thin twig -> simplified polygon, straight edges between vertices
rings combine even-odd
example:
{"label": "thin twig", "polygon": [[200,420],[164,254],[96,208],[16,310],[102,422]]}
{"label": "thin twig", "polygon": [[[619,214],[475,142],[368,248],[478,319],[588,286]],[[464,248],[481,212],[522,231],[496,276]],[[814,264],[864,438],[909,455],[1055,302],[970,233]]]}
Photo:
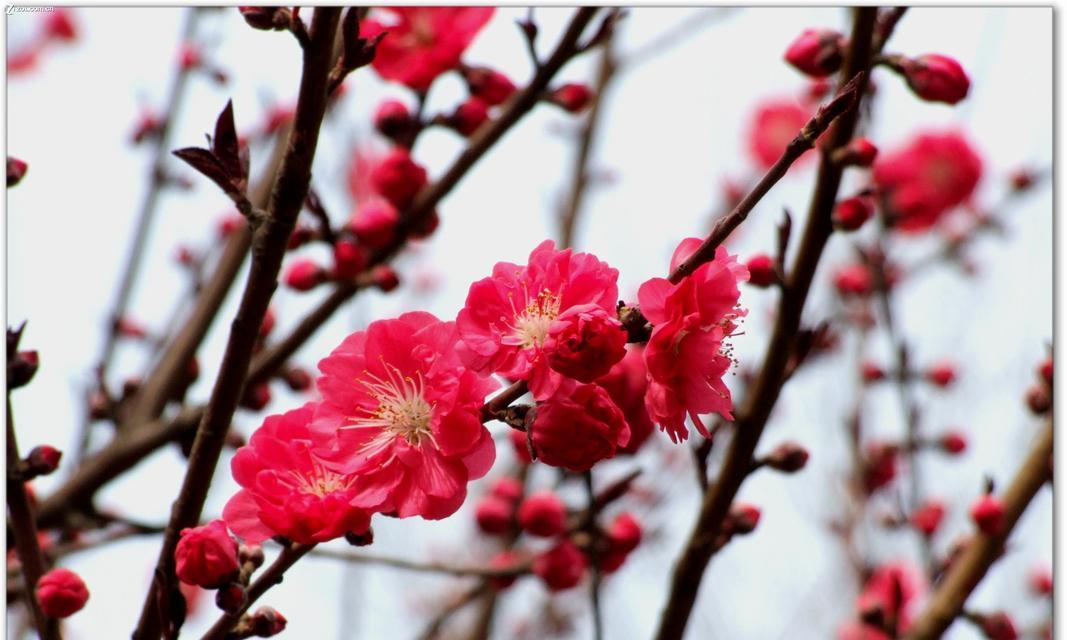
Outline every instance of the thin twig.
{"label": "thin twig", "polygon": [[334,559],[349,563],[382,565],[416,572],[446,574],[457,576],[472,576],[490,578],[512,577],[522,575],[530,571],[531,562],[520,562],[508,567],[470,566],[435,562],[420,562],[402,558],[340,551],[323,548],[319,548],[310,553],[313,556]]}
{"label": "thin twig", "polygon": [[1040,489],[1051,479],[1053,448],[1053,424],[1050,418],[1042,428],[1041,432],[1014,478],[1000,498],[1004,507],[1004,519],[999,533],[991,536],[977,531],[959,558],[955,559],[922,613],[904,636],[904,640],[930,640],[941,637],[961,612],[968,598],[1003,551],[1005,543],[1022,514]]}
{"label": "thin twig", "polygon": [[265,218],[254,233],[251,266],[243,296],[231,328],[221,367],[206,410],[197,432],[180,494],[174,506],[162,547],[153,584],[146,599],[134,638],[141,640],[158,637],[161,626],[165,631],[171,623],[169,611],[158,611],[159,603],[175,588],[173,552],[181,529],[197,524],[246,377],[256,340],[271,297],[277,286],[277,278],[288,241],[307,194],[313,161],[327,101],[326,85],[341,9],[332,7],[316,8],[310,30],[310,45],[303,50],[303,68],[293,128]]}
{"label": "thin twig", "polygon": [[592,576],[590,587],[590,597],[594,627],[594,640],[602,640],[604,636],[600,593],[602,576],[600,566],[599,548],[600,534],[596,521],[598,509],[598,505],[593,485],[592,470],[584,473],[584,482],[587,499],[586,529],[590,536],[590,560]]}
{"label": "thin twig", "polygon": [[34,590],[45,569],[45,561],[39,544],[32,504],[27,493],[25,483],[18,472],[20,457],[13,419],[10,391],[7,396],[7,442],[7,501],[11,532],[14,539],[16,553],[21,566],[27,596],[26,603],[40,638],[47,640],[56,640],[60,638],[57,620],[47,617],[41,609]]}
{"label": "thin twig", "polygon": [[[800,323],[801,313],[824,247],[832,232],[831,216],[843,170],[829,159],[833,150],[845,146],[851,138],[858,118],[858,110],[844,112],[830,130],[828,144],[822,159],[803,237],[788,281],[783,288],[772,336],[760,373],[751,386],[737,421],[737,428],[718,478],[705,494],[697,521],[672,575],[670,593],[655,637],[659,640],[679,640],[683,635],[707,565],[716,550],[716,541],[730,506],[751,467],[753,453],[783,385]],[[842,79],[858,77],[857,96],[865,95],[866,80],[872,57],[871,42],[877,8],[863,7],[856,9],[848,53],[842,71]],[[732,213],[716,227],[703,246],[714,247],[713,238],[726,236],[732,228],[725,222],[736,215]],[[743,200],[736,211],[746,211]]]}

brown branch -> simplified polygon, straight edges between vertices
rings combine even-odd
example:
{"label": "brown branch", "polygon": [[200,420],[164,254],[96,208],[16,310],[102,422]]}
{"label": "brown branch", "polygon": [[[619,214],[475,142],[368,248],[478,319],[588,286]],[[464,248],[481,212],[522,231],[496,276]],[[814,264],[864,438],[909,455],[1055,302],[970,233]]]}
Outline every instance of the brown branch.
{"label": "brown branch", "polygon": [[[850,78],[831,102],[819,109],[817,113],[790,142],[781,156],[753,188],[734,208],[730,213],[717,220],[711,232],[692,255],[680,264],[669,276],[671,282],[678,283],[703,264],[713,259],[717,248],[738,226],[746,220],[749,213],[780,179],[784,177],[794,162],[805,152],[811,149],[818,138],[839,117],[855,112],[855,108],[867,82],[868,67],[864,67],[850,76],[844,76]],[[836,173],[840,180],[840,169]]]}
{"label": "brown branch", "polygon": [[20,563],[27,596],[26,603],[40,638],[47,640],[58,640],[60,637],[57,620],[47,617],[41,609],[35,591],[36,584],[45,571],[45,561],[39,544],[32,505],[23,480],[18,471],[19,467],[20,457],[14,425],[10,395],[7,396],[7,501],[9,517],[9,524],[14,540],[16,553]]}
{"label": "brown branch", "polygon": [[905,640],[930,640],[941,637],[962,610],[969,596],[1002,553],[1006,541],[1020,517],[1041,487],[1052,478],[1053,424],[1049,418],[1014,478],[1000,498],[1006,511],[1000,533],[992,536],[976,532],[960,557],[955,560],[922,613],[905,636]]}
{"label": "brown branch", "polygon": [[158,637],[161,628],[170,633],[169,612],[157,609],[175,588],[173,553],[180,529],[197,524],[243,386],[262,321],[277,283],[277,278],[289,238],[308,191],[312,163],[327,102],[326,85],[341,8],[316,8],[310,31],[310,45],[303,50],[303,66],[297,107],[285,157],[272,193],[266,217],[253,233],[252,262],[243,296],[233,323],[220,370],[206,410],[197,432],[184,481],[165,534],[154,580],[146,599],[134,638],[141,640]]}
{"label": "brown branch", "polygon": [[[750,388],[738,417],[735,437],[731,443],[718,479],[705,494],[695,526],[673,572],[670,593],[655,637],[659,640],[677,640],[682,637],[695,601],[706,567],[716,550],[716,541],[731,504],[750,469],[754,451],[784,383],[800,322],[802,310],[823,250],[833,230],[831,217],[843,170],[829,159],[833,151],[846,145],[851,138],[858,119],[858,110],[852,109],[844,112],[830,130],[828,143],[822,158],[803,236],[790,276],[784,285],[771,339],[760,373]],[[857,77],[856,96],[864,95],[872,57],[871,43],[877,9],[872,7],[856,8],[849,48],[841,77],[845,79]],[[724,220],[718,224],[709,239],[724,238],[731,228]],[[680,277],[688,273],[680,267],[677,272]],[[735,211],[744,211],[744,200]],[[734,227],[744,218],[742,212]]]}
{"label": "brown branch", "polygon": [[[251,583],[246,591],[246,598],[241,607],[231,613],[223,614],[220,618],[202,638],[202,640],[224,640],[227,635],[240,620],[242,615],[269,589],[282,582],[284,573],[301,558],[313,550],[316,545],[294,545],[284,548],[278,557],[256,580]],[[314,45],[315,31],[315,20],[313,19],[311,37]]]}
{"label": "brown branch", "polygon": [[420,640],[435,640],[440,637],[441,630],[446,622],[450,619],[452,615],[484,595],[488,593],[490,598],[495,598],[495,591],[491,589],[488,580],[482,580],[475,585],[448,606],[435,617],[423,632],[418,636]]}

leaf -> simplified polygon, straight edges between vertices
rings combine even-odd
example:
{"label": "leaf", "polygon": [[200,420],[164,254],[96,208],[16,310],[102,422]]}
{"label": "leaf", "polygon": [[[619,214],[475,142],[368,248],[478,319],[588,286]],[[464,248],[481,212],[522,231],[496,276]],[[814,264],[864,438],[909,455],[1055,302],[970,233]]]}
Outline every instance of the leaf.
{"label": "leaf", "polygon": [[189,147],[176,150],[172,153],[211,180],[228,194],[235,192],[236,188],[228,172],[211,151],[199,148]]}
{"label": "leaf", "polygon": [[239,152],[238,142],[234,120],[232,100],[229,100],[217,119],[212,144],[212,150],[218,161],[235,183],[243,182],[248,176],[243,173]]}

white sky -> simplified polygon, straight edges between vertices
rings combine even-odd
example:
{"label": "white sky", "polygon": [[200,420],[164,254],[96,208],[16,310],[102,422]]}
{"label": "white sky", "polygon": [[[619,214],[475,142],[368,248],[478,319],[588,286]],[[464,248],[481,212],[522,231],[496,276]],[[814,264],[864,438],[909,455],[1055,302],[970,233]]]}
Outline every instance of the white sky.
{"label": "white sky", "polygon": [[[40,350],[42,367],[32,385],[15,395],[15,417],[23,450],[45,442],[69,448],[82,409],[80,391],[96,358],[147,170],[147,150],[126,143],[142,104],[159,106],[167,86],[183,17],[178,9],[96,8],[76,11],[83,37],[74,45],[49,51],[36,75],[8,80],[7,151],[30,164],[27,180],[7,193],[7,324],[30,321],[22,344]],[[787,43],[806,26],[847,27],[842,9],[761,8],[740,10],[617,78],[609,100],[595,166],[615,178],[590,195],[576,244],[621,269],[620,291],[629,296],[644,279],[664,272],[670,252],[682,237],[703,233],[723,177],[749,174],[742,138],[749,111],[762,98],[799,91],[804,80],[780,60]],[[952,504],[939,550],[968,528],[966,508],[987,472],[1004,484],[1019,462],[1038,423],[1023,410],[1022,396],[1052,334],[1052,199],[1047,185],[1009,210],[1006,237],[983,240],[974,251],[981,277],[968,280],[948,268],[904,286],[898,318],[920,363],[948,355],[963,362],[962,382],[947,393],[923,395],[927,434],[958,425],[971,434],[971,451],[948,466],[937,455],[923,461],[930,488]],[[732,544],[709,568],[688,637],[826,639],[851,610],[854,585],[826,522],[838,503],[836,488],[846,467],[843,421],[850,407],[851,355],[819,363],[790,383],[764,440],[764,447],[788,438],[807,443],[814,455],[807,471],[791,478],[761,473],[744,485],[740,498],[763,505],[764,517],[756,534]],[[916,130],[960,125],[975,141],[987,166],[978,201],[991,206],[1000,201],[1006,173],[1021,165],[1048,167],[1052,158],[1052,56],[1050,8],[915,8],[905,16],[888,48],[907,54],[938,52],[958,58],[974,79],[971,96],[956,109],[918,102],[892,74],[877,71],[877,117],[870,135],[882,148],[893,148]],[[437,268],[441,289],[421,298],[405,286],[395,296],[361,295],[316,336],[297,357],[310,367],[344,336],[370,320],[418,306],[450,319],[462,305],[468,286],[500,260],[522,262],[532,246],[553,234],[553,217],[570,169],[572,119],[551,107],[539,107],[496,147],[441,205],[442,227],[417,258],[402,262],[402,277]],[[322,561],[305,561],[261,602],[277,606],[290,621],[289,637],[370,638],[415,636],[429,617],[412,603],[441,595],[452,581],[378,569],[345,570]],[[239,129],[258,123],[268,100],[294,97],[299,75],[298,48],[289,36],[246,29],[233,9],[210,14],[201,24],[204,41],[216,45],[210,56],[236,80],[225,89],[196,78],[173,139],[175,147],[200,144],[226,99],[232,95]],[[664,537],[642,548],[605,588],[607,638],[649,638],[664,600],[668,569],[690,528],[698,494],[687,461],[678,469],[669,507],[654,517],[664,525]],[[228,203],[211,185],[171,161],[173,169],[194,178],[195,190],[163,197],[134,302],[135,316],[153,329],[163,329],[186,282],[171,257],[180,242],[203,247],[214,235],[214,220]],[[131,631],[159,542],[147,538],[72,557],[65,563],[85,577],[93,594],[88,606],[69,621],[69,638],[117,637]],[[368,114],[381,97],[404,95],[364,70],[349,81],[350,90],[321,139],[313,181],[337,221],[348,214],[343,173],[355,138],[368,138]],[[1041,620],[1041,607],[1021,593],[1028,568],[1051,559],[1051,498],[1044,490],[1023,519],[1010,554],[981,585],[972,606],[1009,606],[1025,624]],[[481,559],[487,551],[471,543],[474,525],[468,508],[440,524],[376,519],[375,553],[420,557],[432,552]],[[184,469],[178,452],[168,449],[99,495],[99,502],[148,521],[164,521]],[[802,216],[812,179],[811,167],[795,171],[762,202],[733,248],[743,255],[773,249],[774,227],[783,206]],[[514,21],[526,10],[502,8],[468,52],[466,61],[494,65],[520,82],[530,71]],[[703,10],[637,7],[626,20],[618,46],[623,55]],[[766,340],[772,294],[745,289],[742,300],[753,309],[736,351],[743,365],[755,365]],[[463,144],[449,132],[431,131],[420,140],[415,156],[437,177]],[[833,238],[805,317],[815,321],[830,311],[829,268],[849,257],[849,242]],[[891,436],[902,431],[895,395],[875,392],[867,417],[872,429]],[[224,344],[226,322],[219,322],[200,355],[203,377],[191,397],[205,399]],[[276,298],[281,336],[319,296],[281,292]],[[540,586],[528,579],[505,598],[505,609],[520,615],[543,598]],[[543,51],[554,42],[569,10],[538,9]],[[916,551],[905,534],[879,534],[878,557],[896,557]],[[460,82],[450,77],[434,89],[430,108],[449,109],[462,96]],[[205,515],[216,514],[234,489],[224,459]],[[32,14],[7,16],[9,51],[34,28]],[[135,374],[144,366],[141,352],[123,348],[117,370]],[[561,80],[591,80],[593,58],[566,67]],[[661,477],[660,447],[639,459],[649,476]],[[282,411],[301,401],[276,385],[272,410]],[[206,612],[187,623],[192,636],[215,617],[205,601]],[[246,433],[258,424],[258,417],[241,411],[235,423]],[[959,623],[948,638],[976,637]],[[620,462],[608,466],[607,477],[630,467]],[[589,636],[584,619],[574,637]],[[38,482],[45,494],[57,478]]]}

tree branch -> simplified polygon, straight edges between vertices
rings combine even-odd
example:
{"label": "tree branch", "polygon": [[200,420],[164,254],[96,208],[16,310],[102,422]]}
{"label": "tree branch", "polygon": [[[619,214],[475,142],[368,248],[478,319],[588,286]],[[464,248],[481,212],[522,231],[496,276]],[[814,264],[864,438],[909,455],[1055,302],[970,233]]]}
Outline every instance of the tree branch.
{"label": "tree branch", "polygon": [[[833,230],[831,218],[843,170],[829,159],[835,149],[845,146],[851,138],[858,119],[858,110],[852,109],[842,114],[830,130],[828,142],[821,161],[804,233],[791,275],[783,288],[771,340],[760,373],[750,388],[737,422],[736,431],[717,481],[705,493],[697,521],[672,576],[670,593],[655,637],[659,640],[677,640],[682,637],[695,601],[706,566],[716,550],[716,540],[733,499],[751,468],[752,456],[784,382],[800,322],[801,313],[824,247]],[[856,96],[863,96],[872,58],[871,42],[877,9],[872,7],[856,8],[848,54],[840,76],[844,79],[858,77]],[[743,220],[751,206],[745,203],[752,198],[750,193],[727,218],[720,221],[702,247],[711,247],[711,256],[715,245]],[[680,278],[700,264],[690,259],[671,275]],[[760,182],[764,193],[771,186],[766,177]],[[784,172],[780,159],[774,168]],[[682,268],[691,263],[688,272]],[[762,190],[758,184],[754,192]]]}
{"label": "tree branch", "polygon": [[292,133],[270,201],[267,216],[253,233],[251,266],[244,293],[234,320],[220,370],[206,410],[197,432],[184,481],[165,534],[154,581],[145,602],[134,638],[140,640],[158,637],[160,629],[170,632],[170,613],[158,610],[159,605],[175,588],[173,552],[181,529],[197,524],[242,388],[262,321],[277,283],[277,278],[290,234],[306,197],[311,176],[311,168],[327,101],[326,86],[341,9],[329,7],[316,9],[310,30],[310,45],[304,48],[302,77]]}
{"label": "tree branch", "polygon": [[1019,470],[1001,498],[1005,511],[1004,520],[999,534],[992,536],[976,532],[960,557],[955,560],[922,613],[905,636],[903,640],[930,640],[941,637],[963,609],[967,599],[1003,551],[1005,543],[1020,517],[1041,487],[1051,479],[1053,450],[1053,423],[1049,418]]}

